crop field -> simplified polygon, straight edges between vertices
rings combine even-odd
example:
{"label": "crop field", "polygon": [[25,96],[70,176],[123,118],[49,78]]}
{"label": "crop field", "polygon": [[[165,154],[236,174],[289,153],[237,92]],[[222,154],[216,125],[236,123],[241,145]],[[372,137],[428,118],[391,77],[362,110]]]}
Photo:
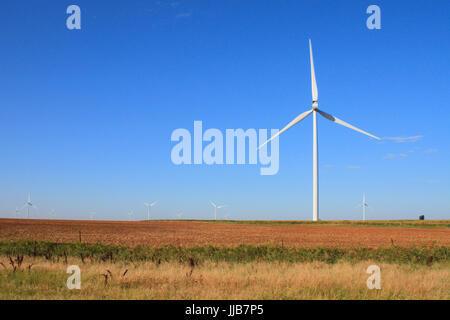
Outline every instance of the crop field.
{"label": "crop field", "polygon": [[[296,221],[85,221],[0,219],[0,299],[240,299],[450,299],[450,234],[449,221],[380,221],[362,222],[340,221],[315,223]],[[381,290],[369,290],[365,282],[369,276],[365,270],[371,265],[378,265],[381,271]],[[66,271],[69,265],[78,265],[81,271],[81,289],[69,290],[66,285],[68,275]]]}
{"label": "crop field", "polygon": [[134,246],[138,245],[153,246],[169,245],[180,246],[192,246],[213,245],[217,246],[258,245],[264,244],[281,245],[296,247],[314,247],[318,246],[331,247],[378,247],[395,245],[404,246],[426,244],[450,245],[450,234],[449,221],[434,222],[433,226],[438,225],[442,228],[410,227],[402,228],[398,227],[398,222],[392,222],[396,227],[389,227],[388,222],[383,222],[383,226],[363,226],[357,225],[353,226],[329,224],[275,224],[271,225],[244,223],[217,223],[190,221],[85,221],[51,220],[0,219],[0,240],[17,240],[21,239],[42,240],[62,243],[79,241],[81,236],[82,242]]}

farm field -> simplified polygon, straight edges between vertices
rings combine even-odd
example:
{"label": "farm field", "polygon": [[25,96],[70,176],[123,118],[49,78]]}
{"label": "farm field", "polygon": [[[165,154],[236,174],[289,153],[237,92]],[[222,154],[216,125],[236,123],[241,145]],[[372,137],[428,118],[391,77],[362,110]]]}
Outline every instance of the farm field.
{"label": "farm field", "polygon": [[[365,227],[356,222],[344,221],[312,223],[306,222],[214,221],[92,221],[0,219],[0,299],[261,299],[450,299],[450,236],[449,221],[387,221],[369,222]],[[66,285],[67,276],[66,270],[69,265],[78,265],[81,270],[81,290],[69,290]],[[371,265],[378,265],[381,271],[381,290],[369,290],[366,285],[367,276],[366,269]]]}
{"label": "farm field", "polygon": [[426,244],[436,244],[450,246],[450,229],[448,225],[449,221],[433,222],[434,225],[441,223],[442,228],[398,227],[388,227],[388,222],[382,222],[387,227],[373,226],[352,226],[312,224],[272,225],[233,223],[216,223],[192,221],[92,221],[0,219],[0,240],[17,240],[22,239],[50,241],[60,243],[67,243],[79,241],[80,235],[82,242],[132,246],[140,245],[151,246],[172,245],[177,246],[199,246],[206,245],[225,246],[273,244],[295,247],[314,247],[318,246],[331,247],[369,247],[374,248],[393,245],[404,246]]}

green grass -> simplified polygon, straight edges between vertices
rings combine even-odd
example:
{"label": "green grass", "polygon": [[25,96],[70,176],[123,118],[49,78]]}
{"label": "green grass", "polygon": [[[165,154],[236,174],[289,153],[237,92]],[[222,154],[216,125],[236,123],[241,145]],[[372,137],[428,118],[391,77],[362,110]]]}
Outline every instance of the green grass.
{"label": "green grass", "polygon": [[393,246],[385,248],[369,248],[365,247],[345,248],[324,247],[304,248],[297,248],[268,245],[242,245],[235,247],[200,246],[194,247],[178,247],[169,245],[160,247],[148,247],[142,246],[130,247],[106,245],[99,243],[95,244],[75,243],[55,243],[43,241],[19,240],[17,241],[0,241],[0,256],[19,256],[44,257],[48,260],[55,261],[64,260],[68,257],[77,257],[87,261],[107,262],[124,261],[128,262],[151,261],[156,263],[167,262],[189,262],[201,263],[205,261],[246,263],[253,262],[311,262],[318,261],[332,264],[340,261],[355,262],[373,260],[390,263],[428,265],[438,262],[450,262],[450,248],[445,246],[419,246],[403,247]]}
{"label": "green grass", "polygon": [[[450,220],[375,220],[365,221],[345,220],[313,221],[289,220],[196,220],[184,219],[175,221],[189,221],[196,222],[237,224],[254,225],[309,225],[332,226],[355,226],[362,227],[360,226],[375,227],[389,227],[412,228],[428,228],[435,229],[450,228]],[[151,220],[154,221],[173,221],[175,220]]]}
{"label": "green grass", "polygon": [[41,294],[45,295],[50,292],[54,293],[60,291],[66,295],[73,293],[69,290],[67,290],[60,284],[64,284],[68,276],[62,272],[57,273],[45,270],[42,270],[30,272],[20,270],[16,272],[8,271],[1,272],[0,275],[1,288],[0,293],[2,299],[14,299],[18,297],[25,299],[33,298],[37,293],[34,288],[39,288]]}

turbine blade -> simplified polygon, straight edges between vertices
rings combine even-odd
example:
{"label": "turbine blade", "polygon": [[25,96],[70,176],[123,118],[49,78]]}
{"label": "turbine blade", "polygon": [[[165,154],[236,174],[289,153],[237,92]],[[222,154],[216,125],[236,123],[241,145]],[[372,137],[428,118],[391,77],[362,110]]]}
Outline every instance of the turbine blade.
{"label": "turbine blade", "polygon": [[339,124],[354,130],[369,136],[378,140],[382,140],[381,139],[369,133],[355,127],[327,113],[323,111],[319,110],[317,110],[323,117],[331,121]]}
{"label": "turbine blade", "polygon": [[318,91],[316,81],[314,66],[312,49],[311,40],[309,40],[310,54],[311,72],[312,91],[312,97],[313,101],[317,101],[318,97]]}
{"label": "turbine blade", "polygon": [[150,203],[150,206],[154,206],[158,201],[154,201],[151,205]]}
{"label": "turbine blade", "polygon": [[212,201],[209,202],[215,207],[217,207],[215,203]]}
{"label": "turbine blade", "polygon": [[287,125],[284,128],[261,145],[260,145],[258,149],[262,148],[263,146],[280,135],[282,133],[296,124],[301,121],[305,118],[310,114],[311,114],[313,110],[309,110],[303,113],[298,116]]}

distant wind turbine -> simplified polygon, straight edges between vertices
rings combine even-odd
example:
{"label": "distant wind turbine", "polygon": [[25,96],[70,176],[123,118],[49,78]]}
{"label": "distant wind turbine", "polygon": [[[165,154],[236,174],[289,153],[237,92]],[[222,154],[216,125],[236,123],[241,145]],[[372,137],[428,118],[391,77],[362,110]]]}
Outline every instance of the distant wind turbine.
{"label": "distant wind turbine", "polygon": [[30,217],[30,208],[32,208],[37,211],[38,209],[36,205],[31,202],[30,192],[29,194],[28,192],[28,199],[25,203],[24,205],[21,209],[21,210],[26,207],[27,207],[27,219],[31,218]]}
{"label": "distant wind turbine", "polygon": [[20,213],[20,209],[17,207],[16,206],[14,217],[17,218]]}
{"label": "distant wind turbine", "polygon": [[358,205],[358,207],[362,207],[363,209],[363,221],[367,220],[366,219],[366,208],[370,208],[367,203],[365,199],[365,193],[363,193],[363,198],[362,202]]}
{"label": "distant wind turbine", "polygon": [[183,215],[183,212],[180,211],[177,215],[178,219],[181,219]]}
{"label": "distant wind turbine", "polygon": [[95,218],[96,212],[91,212],[90,215],[90,220],[93,220]]}
{"label": "distant wind turbine", "polygon": [[50,218],[52,219],[56,219],[56,216],[55,211],[53,208],[50,213]]}
{"label": "distant wind turbine", "polygon": [[144,205],[147,207],[148,213],[148,220],[150,220],[150,215],[151,207],[152,207],[158,202],[156,201],[150,204],[145,202],[144,201]]}
{"label": "distant wind turbine", "polygon": [[128,215],[130,220],[134,220],[133,217],[134,214],[133,211],[129,211],[131,212],[128,212]]}
{"label": "distant wind turbine", "polygon": [[210,202],[214,208],[214,219],[217,220],[217,209],[220,209],[225,207],[225,205],[219,205],[219,206],[214,203],[215,202],[210,201]]}
{"label": "distant wind turbine", "polygon": [[282,133],[304,119],[312,113],[313,115],[313,221],[318,221],[319,219],[318,185],[318,145],[317,122],[317,112],[326,119],[349,128],[379,140],[380,138],[355,127],[323,111],[318,109],[318,91],[316,82],[311,41],[310,39],[309,41],[311,71],[312,95],[312,109],[309,110],[300,114],[280,131],[258,147],[260,148],[277,137]]}

